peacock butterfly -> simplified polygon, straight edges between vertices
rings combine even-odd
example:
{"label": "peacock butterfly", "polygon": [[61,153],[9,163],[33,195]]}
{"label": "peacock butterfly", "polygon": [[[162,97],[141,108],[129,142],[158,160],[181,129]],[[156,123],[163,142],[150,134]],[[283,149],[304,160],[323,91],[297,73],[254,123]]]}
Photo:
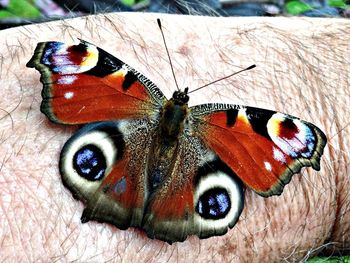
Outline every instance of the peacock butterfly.
{"label": "peacock butterfly", "polygon": [[264,197],[281,194],[285,185],[290,181],[293,174],[300,172],[302,167],[310,166],[316,170],[320,170],[320,158],[326,144],[326,138],[323,132],[312,124],[289,115],[273,111],[238,105],[222,104],[203,104],[188,108],[189,94],[188,88],[174,92],[172,98],[168,100],[156,85],[136,70],[93,44],[80,40],[80,44],[69,46],[60,42],[39,42],[33,56],[26,66],[36,68],[40,72],[43,85],[41,110],[52,122],[66,125],[87,124],[66,142],[60,154],[59,168],[64,185],[69,188],[74,197],[84,202],[86,206],[81,217],[83,223],[92,220],[108,222],[122,229],[133,227],[142,228],[149,237],[169,242],[184,241],[190,235],[196,235],[200,238],[222,235],[235,225],[244,206],[243,184]]}

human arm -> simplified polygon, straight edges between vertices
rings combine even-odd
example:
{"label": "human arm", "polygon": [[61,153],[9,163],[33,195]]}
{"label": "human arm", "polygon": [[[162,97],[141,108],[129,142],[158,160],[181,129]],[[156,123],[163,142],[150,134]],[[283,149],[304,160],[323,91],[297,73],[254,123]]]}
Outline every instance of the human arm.
{"label": "human arm", "polygon": [[224,236],[201,240],[192,236],[185,242],[172,245],[149,239],[139,231],[132,229],[123,232],[110,225],[93,222],[81,225],[80,216],[83,208],[62,185],[57,167],[60,150],[67,139],[75,129],[50,123],[39,110],[41,86],[37,72],[24,68],[37,42],[52,40],[72,42],[79,38],[92,42],[131,65],[155,82],[169,98],[175,88],[166,54],[156,22],[157,15],[132,13],[93,16],[10,29],[0,32],[1,68],[1,142],[0,154],[2,158],[1,174],[2,190],[0,202],[2,211],[1,222],[2,251],[5,259],[49,260],[53,259],[92,261],[113,259],[117,261],[208,261],[212,259],[231,261],[261,261],[300,260],[326,243],[334,242],[333,247],[350,247],[349,179],[347,172],[349,145],[348,111],[350,74],[347,64],[350,54],[348,49],[350,24],[347,20],[268,18],[217,18],[182,16],[161,16],[175,72],[180,86],[194,88],[254,63],[258,68],[193,94],[191,101],[192,105],[207,102],[225,102],[278,110],[314,123],[324,131],[329,141],[322,159],[320,172],[315,172],[311,168],[303,169],[301,175],[295,175],[280,197],[262,198],[247,188],[245,195],[245,208],[237,225]]}

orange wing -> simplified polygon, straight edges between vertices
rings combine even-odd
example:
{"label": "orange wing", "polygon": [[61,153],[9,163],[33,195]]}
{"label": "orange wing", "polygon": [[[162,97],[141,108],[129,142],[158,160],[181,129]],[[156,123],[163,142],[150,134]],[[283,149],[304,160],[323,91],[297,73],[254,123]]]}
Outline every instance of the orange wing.
{"label": "orange wing", "polygon": [[38,44],[32,58],[26,66],[36,68],[41,74],[41,81],[44,86],[42,93],[43,100],[41,106],[41,110],[51,121],[66,124],[80,124],[97,121],[131,118],[140,118],[152,115],[161,107],[165,100],[164,95],[152,82],[134,69],[101,49],[85,41],[81,41],[78,45],[69,46],[59,42],[44,42]]}
{"label": "orange wing", "polygon": [[284,185],[290,182],[292,175],[299,172],[302,167],[311,166],[316,170],[320,169],[320,158],[327,141],[323,132],[312,124],[291,116],[272,111],[236,105],[216,104],[205,104],[191,108],[191,115],[193,119],[194,131],[202,140],[210,148],[235,172],[246,185],[262,196],[278,195],[282,193]]}

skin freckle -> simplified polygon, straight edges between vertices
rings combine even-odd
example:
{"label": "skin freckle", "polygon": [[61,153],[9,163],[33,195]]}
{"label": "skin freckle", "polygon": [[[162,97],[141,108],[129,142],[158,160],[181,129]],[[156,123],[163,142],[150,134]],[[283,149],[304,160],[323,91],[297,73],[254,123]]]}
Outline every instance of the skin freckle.
{"label": "skin freckle", "polygon": [[182,45],[182,46],[178,48],[178,53],[179,53],[184,56],[187,57],[191,55],[191,51],[186,45]]}

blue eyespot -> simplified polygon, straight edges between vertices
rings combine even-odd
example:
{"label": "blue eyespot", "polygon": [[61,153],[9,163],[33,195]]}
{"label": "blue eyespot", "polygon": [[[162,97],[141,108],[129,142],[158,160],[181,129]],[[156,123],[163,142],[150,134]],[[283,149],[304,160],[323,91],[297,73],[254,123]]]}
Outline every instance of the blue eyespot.
{"label": "blue eyespot", "polygon": [[58,42],[50,42],[48,43],[47,43],[42,57],[41,60],[42,64],[49,66],[52,64],[52,54],[54,54],[65,44]]}
{"label": "blue eyespot", "polygon": [[101,150],[94,145],[90,144],[83,147],[76,152],[73,158],[73,167],[79,175],[86,179],[90,181],[96,181],[101,180],[104,176],[105,171],[107,166],[106,163],[106,159]]}
{"label": "blue eyespot", "polygon": [[206,219],[220,219],[224,218],[229,213],[231,206],[231,202],[227,190],[223,188],[212,188],[202,194],[199,199],[196,208],[196,212],[202,217]]}
{"label": "blue eyespot", "polygon": [[305,158],[310,158],[315,150],[316,142],[315,136],[313,132],[309,127],[305,127],[306,138],[305,139],[306,142],[305,142],[307,149],[305,149],[305,151],[301,153],[301,156]]}

